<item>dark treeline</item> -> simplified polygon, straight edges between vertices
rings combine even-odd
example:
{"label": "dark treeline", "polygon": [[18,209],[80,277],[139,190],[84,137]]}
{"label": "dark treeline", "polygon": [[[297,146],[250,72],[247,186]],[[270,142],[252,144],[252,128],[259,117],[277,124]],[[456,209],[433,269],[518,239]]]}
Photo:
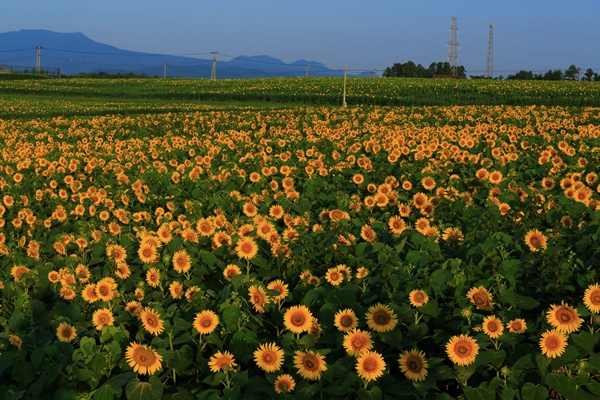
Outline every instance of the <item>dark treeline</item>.
{"label": "dark treeline", "polygon": [[383,77],[398,77],[421,78],[432,78],[437,75],[444,76],[451,76],[455,75],[460,78],[466,78],[466,69],[462,66],[456,66],[456,73],[454,73],[453,69],[448,62],[431,63],[429,67],[426,68],[420,64],[415,64],[412,60],[405,63],[396,63],[391,67],[387,67],[382,74]]}
{"label": "dark treeline", "polygon": [[512,75],[508,75],[506,79],[515,80],[566,80],[575,81],[579,80],[584,81],[600,81],[600,75],[589,68],[582,74],[582,70],[574,65],[572,65],[564,71],[558,70],[548,70],[545,74],[539,73],[534,73],[531,71],[522,70]]}

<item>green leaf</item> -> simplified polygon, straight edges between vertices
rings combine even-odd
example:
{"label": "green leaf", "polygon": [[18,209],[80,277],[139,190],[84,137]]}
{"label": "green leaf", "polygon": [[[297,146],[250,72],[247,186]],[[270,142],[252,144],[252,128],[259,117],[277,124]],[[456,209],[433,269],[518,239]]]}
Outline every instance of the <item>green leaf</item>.
{"label": "green leaf", "polygon": [[495,390],[489,387],[481,387],[473,388],[469,386],[465,386],[463,390],[467,400],[487,400],[491,398],[495,398]]}
{"label": "green leaf", "polygon": [[513,289],[517,286],[517,280],[521,275],[522,268],[521,267],[521,262],[518,260],[512,259],[508,259],[501,262],[499,266],[499,272],[507,279]]}
{"label": "green leaf", "polygon": [[536,365],[534,355],[532,354],[528,354],[523,356],[514,363],[512,368],[515,370],[526,370],[535,368]]}
{"label": "green leaf", "polygon": [[312,307],[311,306],[315,300],[319,297],[319,293],[317,288],[312,288],[305,294],[302,300],[302,304],[308,307]]}
{"label": "green leaf", "polygon": [[207,252],[200,252],[200,258],[204,264],[205,263],[210,268],[212,268],[216,262],[216,257],[213,253]]}
{"label": "green leaf", "polygon": [[126,389],[126,395],[128,400],[160,400],[162,396],[163,390],[163,386],[161,381],[156,376],[152,375],[147,382],[142,382],[136,378],[132,380],[127,384]]}
{"label": "green leaf", "polygon": [[526,382],[523,386],[521,390],[522,400],[548,400],[548,391],[546,387],[539,385],[535,385],[530,382]]}
{"label": "green leaf", "polygon": [[128,382],[137,377],[137,374],[132,371],[128,371],[118,375],[114,377],[109,381],[110,385],[114,386],[115,387],[120,387],[125,386]]}
{"label": "green leaf", "polygon": [[591,334],[587,331],[583,331],[577,334],[572,334],[571,337],[576,344],[582,348],[592,354],[596,342],[596,338]]}
{"label": "green leaf", "polygon": [[426,304],[420,307],[418,307],[418,310],[424,314],[427,315],[431,316],[435,318],[436,317],[440,314],[441,310],[438,306],[438,302],[434,299],[430,299]]}
{"label": "green leaf", "polygon": [[184,372],[192,362],[193,358],[193,349],[188,345],[183,345],[181,349],[173,351],[172,358],[168,366],[180,372]]}
{"label": "green leaf", "polygon": [[502,395],[501,399],[504,400],[512,400],[516,397],[517,393],[515,390],[510,387],[505,387],[502,391]]}
{"label": "green leaf", "polygon": [[572,377],[568,377],[563,373],[553,373],[545,375],[545,381],[548,385],[550,387],[567,399],[588,400],[598,399],[597,397],[592,395],[581,388],[578,388],[576,380]]}
{"label": "green leaf", "polygon": [[236,330],[237,324],[242,314],[239,308],[235,306],[228,306],[223,310],[222,317],[223,321],[228,329],[232,331]]}
{"label": "green leaf", "polygon": [[96,348],[97,348],[95,339],[91,337],[82,337],[80,340],[80,347],[85,357],[87,357],[95,353]]}
{"label": "green leaf", "polygon": [[117,388],[107,383],[106,383],[100,387],[100,388],[93,392],[92,398],[95,400],[113,400],[116,396],[120,397],[122,393],[122,388]]}
{"label": "green leaf", "polygon": [[360,388],[358,392],[358,396],[360,400],[381,400],[383,396],[382,392],[380,388],[376,386],[370,389],[372,390],[368,390],[364,388]]}

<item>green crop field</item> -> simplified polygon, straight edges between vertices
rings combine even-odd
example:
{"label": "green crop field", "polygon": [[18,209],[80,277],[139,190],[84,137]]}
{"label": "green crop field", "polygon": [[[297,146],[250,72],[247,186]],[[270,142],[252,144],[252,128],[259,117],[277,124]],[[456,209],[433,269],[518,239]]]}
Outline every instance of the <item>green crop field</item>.
{"label": "green crop field", "polygon": [[600,178],[600,85],[592,82],[471,81],[411,79],[347,79],[347,107],[342,107],[342,78],[277,78],[230,81],[159,79],[96,80],[86,79],[0,80],[0,190],[0,396],[7,399],[401,399],[594,399],[600,397]]}

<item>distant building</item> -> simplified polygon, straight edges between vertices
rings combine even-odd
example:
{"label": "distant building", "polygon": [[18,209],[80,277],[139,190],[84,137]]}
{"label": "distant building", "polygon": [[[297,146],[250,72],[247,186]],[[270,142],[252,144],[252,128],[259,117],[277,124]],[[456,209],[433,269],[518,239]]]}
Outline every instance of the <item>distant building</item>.
{"label": "distant building", "polygon": [[5,73],[12,73],[12,71],[8,66],[4,65],[0,65],[0,74]]}

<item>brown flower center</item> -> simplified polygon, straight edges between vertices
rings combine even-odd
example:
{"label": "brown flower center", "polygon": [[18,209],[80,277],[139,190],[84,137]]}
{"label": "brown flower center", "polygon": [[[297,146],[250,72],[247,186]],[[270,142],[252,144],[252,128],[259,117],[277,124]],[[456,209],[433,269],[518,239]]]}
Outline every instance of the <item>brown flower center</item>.
{"label": "brown flower center", "polygon": [[382,326],[386,325],[390,322],[391,318],[389,314],[384,310],[379,310],[375,312],[373,316],[373,320],[377,325],[381,325]]}

